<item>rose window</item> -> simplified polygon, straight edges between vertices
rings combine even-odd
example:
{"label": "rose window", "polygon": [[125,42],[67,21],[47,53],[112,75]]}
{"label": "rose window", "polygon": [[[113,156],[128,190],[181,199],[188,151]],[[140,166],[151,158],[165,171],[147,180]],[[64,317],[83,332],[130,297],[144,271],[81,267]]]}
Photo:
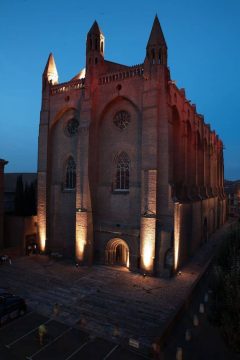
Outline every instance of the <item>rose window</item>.
{"label": "rose window", "polygon": [[65,126],[65,131],[66,135],[70,136],[74,136],[76,133],[77,135],[79,123],[77,119],[73,118],[74,119],[70,119],[67,123],[66,128]]}
{"label": "rose window", "polygon": [[122,130],[126,128],[128,125],[130,121],[130,114],[126,111],[120,111],[115,114],[113,121],[116,126]]}

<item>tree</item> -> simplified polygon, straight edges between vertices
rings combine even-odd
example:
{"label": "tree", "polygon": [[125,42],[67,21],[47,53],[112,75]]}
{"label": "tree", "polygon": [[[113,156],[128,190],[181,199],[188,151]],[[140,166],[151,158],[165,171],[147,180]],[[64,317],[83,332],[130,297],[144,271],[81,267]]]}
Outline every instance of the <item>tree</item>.
{"label": "tree", "polygon": [[15,214],[19,216],[29,216],[36,215],[36,195],[37,183],[38,182],[34,181],[29,184],[26,182],[24,187],[23,183],[22,176],[19,176],[17,179],[15,197]]}
{"label": "tree", "polygon": [[24,188],[23,184],[22,175],[21,175],[17,177],[16,187],[15,196],[14,203],[15,201],[15,214],[20,216],[23,214],[24,210]]}
{"label": "tree", "polygon": [[240,242],[239,229],[238,228],[222,246],[217,257],[213,273],[212,284],[211,286],[213,291],[212,293],[210,305],[210,321],[220,328],[227,343],[233,350],[240,352]]}

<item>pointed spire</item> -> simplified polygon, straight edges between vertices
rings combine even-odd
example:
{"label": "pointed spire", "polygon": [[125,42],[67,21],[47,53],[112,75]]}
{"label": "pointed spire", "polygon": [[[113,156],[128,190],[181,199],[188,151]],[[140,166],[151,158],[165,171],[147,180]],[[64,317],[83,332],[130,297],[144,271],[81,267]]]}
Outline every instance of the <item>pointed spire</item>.
{"label": "pointed spire", "polygon": [[163,34],[159,20],[157,15],[156,15],[154,20],[151,32],[147,45],[147,47],[151,46],[155,46],[159,45],[164,46],[167,48],[167,45]]}
{"label": "pointed spire", "polygon": [[88,34],[92,33],[93,34],[103,34],[96,20],[95,20],[93,24],[88,33]]}
{"label": "pointed spire", "polygon": [[95,20],[92,26],[87,35],[86,52],[86,68],[91,65],[97,65],[104,60],[104,43],[105,41],[104,36],[96,20]]}
{"label": "pointed spire", "polygon": [[156,14],[153,24],[149,39],[147,44],[146,51],[146,57],[145,59],[149,64],[154,65],[162,65],[167,66],[167,46],[161,27],[161,26],[158,18]]}
{"label": "pointed spire", "polygon": [[43,77],[46,78],[47,78],[48,82],[51,82],[53,85],[58,83],[58,74],[54,58],[52,53],[49,54],[48,60],[43,73]]}

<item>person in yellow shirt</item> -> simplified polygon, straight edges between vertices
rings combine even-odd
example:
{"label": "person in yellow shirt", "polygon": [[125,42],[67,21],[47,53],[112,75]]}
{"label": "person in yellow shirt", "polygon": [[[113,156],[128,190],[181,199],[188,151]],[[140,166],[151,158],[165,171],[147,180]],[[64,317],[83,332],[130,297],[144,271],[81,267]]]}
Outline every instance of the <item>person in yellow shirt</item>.
{"label": "person in yellow shirt", "polygon": [[38,329],[39,339],[40,345],[43,345],[43,342],[45,337],[47,333],[47,329],[45,325],[43,324],[41,324]]}

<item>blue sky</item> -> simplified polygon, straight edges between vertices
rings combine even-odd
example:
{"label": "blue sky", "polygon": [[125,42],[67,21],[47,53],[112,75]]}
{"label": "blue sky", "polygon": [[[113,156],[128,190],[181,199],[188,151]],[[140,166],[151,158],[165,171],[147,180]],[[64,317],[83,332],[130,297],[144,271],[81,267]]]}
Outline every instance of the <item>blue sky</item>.
{"label": "blue sky", "polygon": [[41,76],[49,54],[53,52],[58,70],[60,82],[68,81],[85,66],[85,45],[86,35],[94,20],[97,20],[105,36],[105,57],[109,60],[131,65],[143,62],[145,54],[145,49],[155,15],[157,12],[168,46],[169,65],[172,79],[177,81],[177,86],[185,88],[188,99],[197,104],[197,111],[205,116],[205,120],[221,137],[225,145],[225,177],[229,179],[240,179],[240,93],[239,89],[240,75],[240,0],[139,0],[106,1],[54,0],[0,0],[0,122],[1,126],[0,137],[0,157],[9,161],[5,172],[35,172],[37,168],[37,146],[39,117],[41,98]]}

